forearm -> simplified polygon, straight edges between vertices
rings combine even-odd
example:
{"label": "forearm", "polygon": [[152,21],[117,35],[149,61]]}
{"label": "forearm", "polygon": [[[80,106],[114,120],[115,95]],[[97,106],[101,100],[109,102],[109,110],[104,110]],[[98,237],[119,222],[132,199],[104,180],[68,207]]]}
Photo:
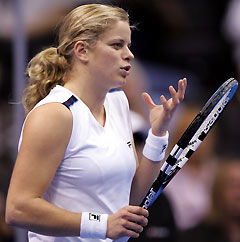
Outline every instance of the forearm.
{"label": "forearm", "polygon": [[[178,92],[172,87],[174,86],[169,86],[169,91],[172,97],[168,100],[161,94],[160,99],[162,105],[156,105],[153,101],[149,94],[143,92],[142,96],[149,109],[149,118],[151,126],[151,129],[148,135],[145,146],[143,151],[144,155],[136,172],[132,185],[130,197],[130,203],[133,204],[139,205],[153,183],[160,171],[161,165],[162,163],[158,161],[163,160],[165,152],[167,145],[168,134],[167,130],[173,114],[175,109],[181,102],[184,98],[187,82],[186,78],[179,80],[178,85]],[[146,159],[147,156],[151,160]]]}
{"label": "forearm", "polygon": [[130,198],[130,204],[133,205],[139,205],[155,180],[159,173],[162,163],[163,162],[153,162],[143,156],[139,166],[136,171],[136,173],[132,183]]}
{"label": "forearm", "polygon": [[159,162],[164,159],[165,155],[165,151],[167,147],[168,143],[168,139],[169,135],[166,130],[164,136],[155,136],[150,128],[143,150],[143,155],[140,164],[137,169],[132,185],[130,200],[131,204],[135,205],[139,205],[155,180],[159,174],[162,163],[163,162]]}
{"label": "forearm", "polygon": [[[21,204],[19,202],[14,204],[17,207],[12,207],[13,204],[8,203],[7,209],[6,220],[9,225],[21,227],[34,232],[45,235],[59,237],[57,236],[67,237],[80,235],[84,238],[99,239],[103,239],[107,238],[116,239],[127,236],[137,238],[142,231],[143,227],[147,225],[148,212],[144,209],[134,206],[125,206],[115,213],[108,216],[107,221],[102,219],[97,221],[84,218],[84,214],[70,212],[66,210],[57,207],[39,198],[35,198]],[[81,224],[81,218],[85,222]]]}
{"label": "forearm", "polygon": [[17,226],[40,234],[52,236],[79,236],[80,232],[81,214],[68,211],[57,207],[40,198],[35,198],[22,202],[9,202],[6,209],[6,221],[9,225],[13,226]]}

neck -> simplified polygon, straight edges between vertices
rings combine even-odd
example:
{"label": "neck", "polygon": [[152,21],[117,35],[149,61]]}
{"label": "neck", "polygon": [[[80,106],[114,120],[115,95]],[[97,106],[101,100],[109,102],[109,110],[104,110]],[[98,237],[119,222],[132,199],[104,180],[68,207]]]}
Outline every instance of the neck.
{"label": "neck", "polygon": [[100,124],[104,126],[105,120],[105,110],[103,105],[104,105],[105,98],[108,91],[108,90],[100,86],[97,85],[99,84],[93,81],[87,74],[87,72],[82,71],[81,73],[77,72],[75,75],[73,71],[72,73],[66,77],[66,82],[64,86],[64,87],[68,89],[72,92],[84,102],[88,107],[95,118]]}

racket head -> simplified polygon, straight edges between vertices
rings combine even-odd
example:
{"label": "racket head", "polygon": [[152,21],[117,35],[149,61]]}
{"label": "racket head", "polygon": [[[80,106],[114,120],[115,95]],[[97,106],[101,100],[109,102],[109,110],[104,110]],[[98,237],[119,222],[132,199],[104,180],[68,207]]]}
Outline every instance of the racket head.
{"label": "racket head", "polygon": [[[202,123],[216,106],[222,98],[225,98],[223,104],[221,111],[222,111],[232,98],[238,87],[238,82],[235,78],[230,78],[222,84],[209,99],[199,113],[193,120],[190,124],[177,143],[182,149],[186,148],[194,134],[195,134],[200,127]],[[213,123],[209,128],[205,133],[206,134],[209,132],[213,125]],[[219,115],[218,115],[214,122],[218,119]]]}

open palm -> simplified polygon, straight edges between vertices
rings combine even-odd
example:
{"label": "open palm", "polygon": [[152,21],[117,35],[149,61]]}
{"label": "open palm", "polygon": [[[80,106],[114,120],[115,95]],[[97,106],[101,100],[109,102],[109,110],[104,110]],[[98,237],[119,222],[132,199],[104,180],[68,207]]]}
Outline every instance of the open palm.
{"label": "open palm", "polygon": [[181,102],[184,98],[187,82],[186,78],[182,79],[180,79],[178,83],[178,91],[175,90],[173,86],[169,86],[169,91],[171,95],[171,98],[167,100],[162,94],[160,97],[161,105],[156,105],[153,101],[150,95],[146,92],[142,94],[142,96],[149,109],[149,117],[152,130],[152,133],[157,136],[163,136],[166,134],[170,122],[174,112],[176,108]]}

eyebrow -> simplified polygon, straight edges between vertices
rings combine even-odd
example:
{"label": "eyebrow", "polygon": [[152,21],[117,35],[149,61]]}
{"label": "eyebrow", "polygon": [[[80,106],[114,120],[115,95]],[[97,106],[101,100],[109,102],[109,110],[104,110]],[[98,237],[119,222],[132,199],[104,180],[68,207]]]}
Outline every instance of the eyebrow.
{"label": "eyebrow", "polygon": [[123,45],[123,43],[127,43],[128,46],[132,45],[131,44],[131,42],[128,42],[124,40],[121,38],[117,38],[110,40],[113,41],[120,41]]}

